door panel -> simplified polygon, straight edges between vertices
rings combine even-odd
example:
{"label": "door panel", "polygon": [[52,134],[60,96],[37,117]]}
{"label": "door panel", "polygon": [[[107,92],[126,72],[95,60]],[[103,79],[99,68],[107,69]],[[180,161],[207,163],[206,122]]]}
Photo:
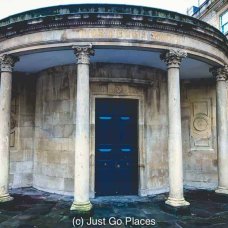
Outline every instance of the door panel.
{"label": "door panel", "polygon": [[138,137],[137,133],[138,119],[138,104],[137,100],[123,99],[96,99],[96,104],[95,143],[96,154],[95,175],[95,187],[96,195],[126,195],[137,194],[138,184]]}

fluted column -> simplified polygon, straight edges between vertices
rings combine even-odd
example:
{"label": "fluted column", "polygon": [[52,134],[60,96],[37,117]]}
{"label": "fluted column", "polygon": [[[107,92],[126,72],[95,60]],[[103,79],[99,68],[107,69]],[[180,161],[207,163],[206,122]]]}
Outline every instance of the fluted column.
{"label": "fluted column", "polygon": [[75,163],[74,186],[74,201],[71,207],[71,210],[82,212],[87,212],[92,209],[92,205],[89,199],[89,179],[90,159],[89,155],[90,137],[90,116],[89,114],[90,110],[89,93],[90,95],[89,86],[89,72],[90,56],[95,54],[92,45],[87,46],[73,46],[77,61],[77,86],[76,109],[76,121],[75,144]]}
{"label": "fluted column", "polygon": [[10,55],[4,55],[0,57],[1,71],[1,77],[0,100],[0,202],[4,202],[9,201],[13,199],[8,192],[9,176],[9,167],[10,161],[9,156],[10,148],[9,144],[10,136],[10,119],[11,99],[12,77],[12,73],[13,67],[18,58]]}
{"label": "fluted column", "polygon": [[167,199],[166,204],[176,207],[186,206],[190,204],[184,199],[183,192],[183,169],[182,146],[181,119],[180,98],[180,75],[179,77],[180,66],[182,59],[188,55],[186,53],[180,50],[171,50],[161,54],[161,59],[164,60],[167,65],[168,71],[168,105],[169,127],[168,144],[169,166],[169,186],[170,188],[168,201]]}
{"label": "fluted column", "polygon": [[217,122],[217,140],[218,162],[218,188],[216,191],[217,193],[228,194],[228,134],[227,117],[228,119],[227,111],[228,99],[227,95],[226,82],[228,75],[228,67],[227,65],[223,67],[215,67],[210,70],[216,79],[217,83],[216,84],[216,100]]}

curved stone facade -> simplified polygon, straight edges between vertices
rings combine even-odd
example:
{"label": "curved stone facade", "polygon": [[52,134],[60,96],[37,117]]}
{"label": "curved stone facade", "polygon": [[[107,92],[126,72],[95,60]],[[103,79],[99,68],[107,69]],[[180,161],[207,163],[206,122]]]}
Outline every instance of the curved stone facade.
{"label": "curved stone facade", "polygon": [[[141,175],[141,184],[139,194],[146,195],[167,191],[168,187],[168,171],[167,148],[168,133],[167,129],[168,121],[167,98],[167,81],[165,72],[158,69],[140,66],[119,64],[107,64],[97,63],[91,65],[91,104],[95,96],[102,97],[117,97],[121,98],[132,97],[142,100],[140,116],[141,148],[140,152],[143,160],[140,165]],[[73,195],[74,154],[75,116],[75,90],[76,82],[75,77],[77,70],[74,65],[54,67],[39,73],[36,88],[35,134],[34,143],[34,172],[33,187],[47,191]],[[181,88],[182,99],[181,103],[182,109],[183,146],[184,160],[184,182],[187,187],[196,188],[214,188],[217,184],[216,144],[215,101],[215,86],[209,81],[194,81],[190,83],[186,81],[182,81]],[[92,133],[91,139],[94,139],[94,118],[95,113],[93,104],[91,108],[91,121],[90,125]],[[202,124],[196,121],[202,116],[207,119],[207,129],[201,129]],[[91,167],[94,167],[94,140],[91,140]],[[94,194],[94,180],[92,177],[90,181],[91,185],[90,193],[93,198]],[[122,82],[120,82],[119,75],[121,75]],[[94,176],[93,169],[90,176]],[[209,113],[206,117],[204,113]]]}
{"label": "curved stone facade", "polygon": [[[131,97],[141,100],[139,122],[141,163],[140,164],[141,185],[139,190],[140,194],[144,195],[148,193],[163,191],[167,189],[167,151],[167,145],[162,142],[167,140],[167,109],[166,105],[167,101],[165,72],[160,70],[141,66],[118,64],[107,64],[97,63],[91,65],[91,103],[93,104],[91,108],[91,121],[90,126],[92,133],[91,138],[94,139],[94,115],[95,113],[93,101],[94,97],[106,97],[127,98]],[[74,155],[75,103],[75,87],[76,85],[75,76],[77,72],[76,66],[63,66],[49,69],[40,73],[37,81],[37,85],[36,89],[37,93],[36,102],[35,125],[34,178],[34,186],[47,191],[70,194],[73,192]],[[94,167],[94,140],[91,141],[91,167]],[[94,178],[91,178],[91,196],[94,196]],[[94,176],[94,172],[91,168],[91,176]]]}
{"label": "curved stone facade", "polygon": [[[227,129],[227,85],[228,43],[226,37],[215,28],[197,19],[176,13],[147,7],[103,4],[81,4],[77,5],[59,6],[34,10],[11,16],[0,21],[0,52],[1,74],[0,103],[0,122],[3,126],[0,130],[0,174],[0,202],[11,200],[7,187],[22,187],[31,186],[46,191],[64,194],[75,195],[71,210],[89,211],[92,207],[89,198],[96,196],[96,166],[95,152],[96,138],[95,131],[96,101],[103,98],[111,98],[128,100],[133,99],[138,104],[135,113],[137,129],[137,141],[134,145],[137,152],[136,168],[138,176],[131,177],[134,183],[137,178],[137,194],[142,196],[162,192],[169,191],[169,197],[166,203],[175,207],[190,205],[184,199],[183,188],[207,188],[214,189],[218,186],[217,192],[228,194],[227,174],[228,176]],[[116,170],[123,165],[113,163]],[[129,120],[130,117],[122,116],[120,120]],[[10,163],[10,181],[7,174]],[[122,153],[130,150],[122,147]],[[12,112],[10,115],[10,99]],[[129,162],[123,164],[129,167]],[[108,163],[104,162],[104,168]]]}

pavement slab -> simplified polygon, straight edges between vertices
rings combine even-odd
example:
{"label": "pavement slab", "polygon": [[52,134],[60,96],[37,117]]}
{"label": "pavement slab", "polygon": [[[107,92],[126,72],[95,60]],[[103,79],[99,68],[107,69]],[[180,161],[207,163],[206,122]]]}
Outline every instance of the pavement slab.
{"label": "pavement slab", "polygon": [[[12,189],[11,194],[14,198],[14,200],[6,203],[0,204],[0,228],[60,228],[83,227],[154,227],[193,228],[195,227],[228,228],[228,196],[217,195],[213,191],[199,190],[185,190],[185,198],[191,203],[189,213],[184,214],[180,214],[170,211],[164,210],[164,202],[168,194],[161,194],[154,196],[147,197],[131,196],[124,196],[98,197],[92,200],[94,207],[93,216],[83,220],[83,226],[73,224],[74,217],[69,210],[74,197],[48,193],[32,188]],[[145,221],[149,222],[145,226]],[[92,220],[92,226],[90,224]]]}

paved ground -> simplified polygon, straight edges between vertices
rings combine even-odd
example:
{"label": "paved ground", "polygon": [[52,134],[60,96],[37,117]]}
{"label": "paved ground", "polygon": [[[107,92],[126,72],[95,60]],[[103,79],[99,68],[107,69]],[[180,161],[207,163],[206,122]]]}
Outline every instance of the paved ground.
{"label": "paved ground", "polygon": [[[164,201],[168,195],[163,194],[152,197],[147,197],[143,198],[137,197],[104,197],[93,200],[94,208],[93,222],[103,224],[90,226],[85,224],[91,221],[83,219],[84,227],[170,227],[187,227],[191,228],[196,227],[220,227],[228,228],[228,197],[221,197],[209,191],[187,191],[185,195],[187,200],[191,203],[190,214],[179,214],[182,212],[175,212],[169,213],[164,207]],[[15,198],[14,201],[0,205],[0,228],[6,228],[14,227],[21,228],[30,228],[34,227],[41,228],[58,228],[73,227],[72,219],[75,223],[83,221],[76,218],[68,212],[72,201],[71,197],[62,196],[54,194],[45,193],[31,188],[13,190],[12,194]],[[140,222],[145,223],[146,221],[148,225],[136,225]],[[113,225],[119,221],[120,225]]]}

